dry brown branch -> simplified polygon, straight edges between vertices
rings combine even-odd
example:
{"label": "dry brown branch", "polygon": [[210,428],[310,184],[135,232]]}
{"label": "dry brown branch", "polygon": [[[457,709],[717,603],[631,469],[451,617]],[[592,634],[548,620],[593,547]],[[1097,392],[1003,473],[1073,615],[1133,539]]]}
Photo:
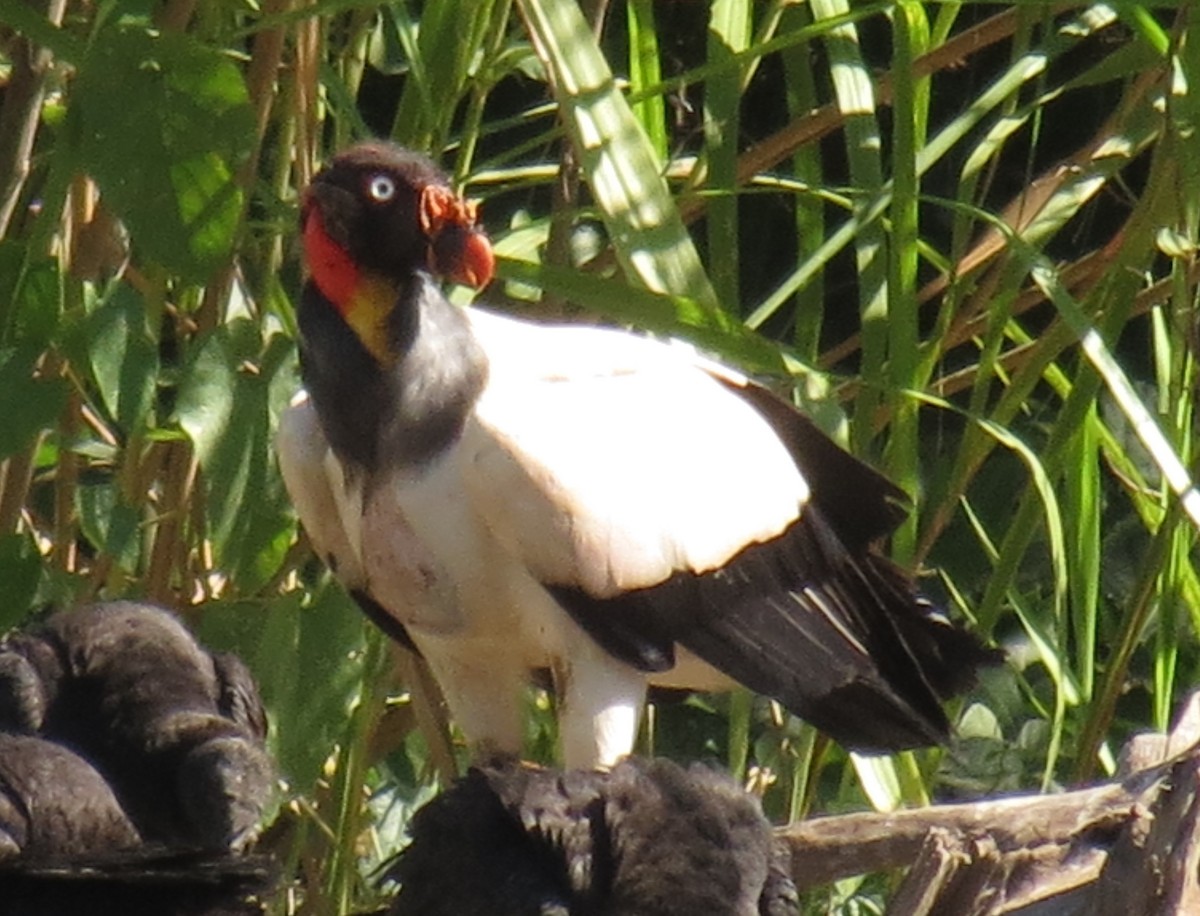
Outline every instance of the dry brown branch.
{"label": "dry brown branch", "polygon": [[1016,797],[963,804],[942,805],[884,813],[865,813],[819,818],[786,827],[780,832],[791,848],[797,885],[809,888],[852,875],[907,866],[917,858],[930,832],[938,829],[960,837],[989,835],[1003,854],[1051,843],[1061,843],[1076,835],[1114,835],[1129,818],[1136,803],[1161,784],[1168,768],[1159,767],[1139,773],[1122,782],[1057,795]]}
{"label": "dry brown branch", "polygon": [[1200,886],[1197,869],[1200,859],[1200,805],[1197,798],[1197,781],[1200,777],[1200,756],[1191,754],[1175,762],[1170,769],[1170,774],[1151,806],[1139,812],[1138,817],[1123,831],[1108,856],[1103,870],[1091,890],[1086,911],[1103,916],[1136,913],[1152,916],[1200,912]]}
{"label": "dry brown branch", "polygon": [[789,845],[796,885],[804,890],[856,874],[910,867],[887,912],[893,916],[1065,916],[1069,914],[1200,914],[1200,692],[1188,698],[1170,735],[1137,735],[1121,755],[1125,774],[1120,780],[1057,795],[1021,796],[884,813],[865,813],[819,818],[780,829],[779,836]]}

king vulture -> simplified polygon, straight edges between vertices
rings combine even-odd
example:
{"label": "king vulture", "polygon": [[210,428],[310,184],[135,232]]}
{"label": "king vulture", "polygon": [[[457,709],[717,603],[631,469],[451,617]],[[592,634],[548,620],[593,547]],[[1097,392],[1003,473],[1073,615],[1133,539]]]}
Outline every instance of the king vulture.
{"label": "king vulture", "polygon": [[969,687],[976,669],[996,655],[936,611],[876,546],[903,518],[903,492],[822,434],[812,422],[766,389],[685,349],[617,330],[529,323],[480,308],[459,308],[442,296],[439,279],[484,286],[493,274],[492,252],[471,204],[455,195],[431,160],[386,142],[364,142],[336,155],[302,194],[301,221],[308,276],[297,310],[305,389],[282,419],[277,446],[284,480],[311,540],[330,566],[388,632],[414,645],[428,663],[460,728],[478,752],[520,752],[522,693],[532,670],[549,669],[555,685],[563,762],[569,767],[609,766],[631,751],[648,684],[717,691],[737,683],[775,699],[849,748],[880,753],[941,742],[949,731],[941,701]]}

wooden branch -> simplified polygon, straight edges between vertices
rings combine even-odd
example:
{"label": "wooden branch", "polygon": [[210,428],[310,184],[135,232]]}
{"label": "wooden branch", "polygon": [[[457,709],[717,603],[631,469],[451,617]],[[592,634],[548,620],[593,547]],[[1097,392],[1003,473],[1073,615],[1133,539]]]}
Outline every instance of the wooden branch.
{"label": "wooden branch", "polygon": [[1106,860],[1106,851],[1101,847],[1086,843],[1065,846],[1049,845],[1015,853],[1009,857],[1012,866],[995,909],[986,912],[1008,916],[1047,916],[1047,900],[1057,901],[1059,913],[1082,913],[1083,900],[1090,891]]}
{"label": "wooden branch", "polygon": [[888,908],[889,916],[1061,916],[1083,913],[1116,916],[1131,913],[1162,916],[1200,911],[1200,691],[1186,700],[1170,735],[1137,735],[1123,751],[1120,780],[1053,796],[1019,796],[880,814],[866,813],[820,818],[778,829],[777,835],[791,851],[793,877],[802,890],[852,875],[912,866]]}
{"label": "wooden branch", "polygon": [[988,835],[1002,854],[1046,844],[1060,844],[1077,835],[1113,837],[1130,818],[1137,803],[1160,786],[1169,773],[1169,767],[1160,766],[1131,775],[1127,780],[1057,795],[1021,796],[971,803],[933,806],[887,813],[864,813],[818,818],[779,829],[778,834],[792,849],[794,879],[799,887],[813,887],[848,876],[906,866],[916,859],[930,830],[939,829],[963,837]]}
{"label": "wooden branch", "polygon": [[1200,861],[1200,800],[1196,797],[1200,782],[1200,756],[1193,754],[1173,763],[1168,781],[1159,795],[1120,836],[1109,854],[1104,869],[1092,888],[1085,911],[1100,916],[1120,916],[1129,912],[1154,916],[1200,912],[1200,881],[1196,872]]}
{"label": "wooden branch", "polygon": [[[985,838],[969,840],[938,826],[931,830],[916,861],[905,880],[889,904],[888,912],[910,916],[930,916],[949,907],[951,899],[962,901],[975,900],[1000,870],[1002,862],[995,844]],[[964,916],[969,916],[971,910],[959,905],[956,912]]]}

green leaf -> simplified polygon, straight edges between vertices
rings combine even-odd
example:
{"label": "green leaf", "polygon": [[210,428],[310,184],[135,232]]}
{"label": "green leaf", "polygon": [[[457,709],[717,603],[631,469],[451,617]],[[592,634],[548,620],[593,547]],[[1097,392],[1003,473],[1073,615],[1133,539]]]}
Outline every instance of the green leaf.
{"label": "green leaf", "polygon": [[55,26],[36,6],[17,0],[0,0],[0,22],[19,34],[22,34],[38,45],[50,49],[61,61],[78,61],[83,55],[83,43],[67,29]]}
{"label": "green leaf", "polygon": [[[631,95],[661,83],[660,43],[655,24],[653,0],[630,0],[627,9],[629,44],[630,91]],[[662,93],[649,95],[633,105],[633,110],[646,132],[652,147],[659,158],[665,159],[669,152],[669,140],[666,123],[666,104]]]}
{"label": "green leaf", "polygon": [[986,706],[980,703],[972,703],[961,715],[956,727],[956,734],[959,739],[972,738],[984,738],[996,740],[1003,740],[1003,734],[998,720],[994,712]]}
{"label": "green leaf", "polygon": [[59,327],[63,304],[63,278],[58,262],[50,257],[30,265],[21,277],[16,296],[11,339],[16,344],[45,349],[50,343]]}
{"label": "green leaf", "polygon": [[272,337],[265,348],[258,327],[246,318],[219,327],[200,346],[181,381],[176,413],[178,422],[193,442],[203,475],[208,511],[209,531],[217,564],[244,587],[259,585],[274,572],[284,555],[293,525],[286,495],[275,465],[271,441],[283,389],[294,392],[298,386],[294,346],[280,334]]}
{"label": "green leaf", "polygon": [[896,758],[891,757],[871,756],[851,753],[851,759],[863,789],[876,811],[884,812],[897,810],[903,805],[904,799]]}
{"label": "green leaf", "polygon": [[452,127],[454,115],[463,97],[483,42],[494,0],[442,0],[422,5],[419,25],[410,19],[407,3],[399,3],[389,8],[385,23],[396,46],[395,55],[404,57],[408,67],[408,77],[393,124],[392,136],[407,145],[436,152],[444,148]]}
{"label": "green leaf", "polygon": [[23,242],[4,238],[0,243],[0,341],[8,339],[10,326],[13,322],[13,306],[22,268],[25,262],[28,246]]}
{"label": "green leaf", "polygon": [[20,624],[29,612],[41,578],[42,558],[29,537],[23,534],[10,534],[0,537],[0,633]]}
{"label": "green leaf", "polygon": [[371,32],[368,48],[368,58],[371,65],[381,73],[389,76],[407,73],[411,65],[407,48],[416,46],[417,34],[416,24],[411,21],[404,12],[402,7],[389,5],[381,8],[379,18]]}
{"label": "green leaf", "polygon": [[141,538],[140,515],[137,509],[122,502],[119,489],[111,480],[104,483],[80,486],[75,492],[76,504],[82,533],[104,555],[114,560],[119,568],[132,575],[136,573],[140,554]]}
{"label": "green leaf", "polygon": [[256,501],[262,498],[267,459],[267,389],[249,367],[259,354],[258,328],[244,319],[218,328],[201,346],[181,383],[177,410],[179,422],[192,439],[203,475],[207,498],[209,529],[217,565],[228,571],[239,566],[245,533]]}
{"label": "green leaf", "polygon": [[127,435],[139,432],[150,423],[159,363],[157,347],[151,338],[146,324],[144,303],[128,285],[120,284],[109,299],[87,317],[84,326],[84,336],[88,343],[88,355],[100,395],[108,411]]}
{"label": "green leaf", "polygon": [[228,327],[222,327],[210,335],[198,348],[181,381],[176,411],[179,423],[192,440],[201,466],[210,464],[227,432],[233,414],[238,375]]}
{"label": "green leaf", "polygon": [[34,374],[40,355],[39,348],[24,347],[17,349],[0,350],[0,416],[5,419],[0,425],[0,460],[31,444],[37,434],[53,426],[66,406],[68,384],[64,379],[39,377]]}
{"label": "green leaf", "polygon": [[25,244],[7,240],[0,243],[0,341],[15,345],[26,345],[36,348],[46,348],[58,327],[62,304],[62,278],[57,260],[47,257],[27,264],[28,248]]}
{"label": "green leaf", "polygon": [[712,259],[709,272],[720,301],[733,311],[740,311],[738,200],[735,193],[739,145],[739,115],[742,92],[743,71],[734,64],[738,54],[746,50],[750,39],[752,8],[745,0],[715,0],[711,6],[708,34],[708,62],[727,68],[713,74],[706,82],[704,108],[705,153],[707,168],[706,184],[713,197],[709,200],[706,222],[709,252],[728,252],[727,256]]}
{"label": "green leaf", "polygon": [[180,33],[154,34],[134,27],[102,30],[91,47],[79,75],[72,104],[76,165],[94,177],[114,210],[128,226],[136,251],[170,270],[199,282],[230,254],[241,214],[242,194],[234,176],[253,147],[255,124],[245,84],[238,68],[228,56]]}

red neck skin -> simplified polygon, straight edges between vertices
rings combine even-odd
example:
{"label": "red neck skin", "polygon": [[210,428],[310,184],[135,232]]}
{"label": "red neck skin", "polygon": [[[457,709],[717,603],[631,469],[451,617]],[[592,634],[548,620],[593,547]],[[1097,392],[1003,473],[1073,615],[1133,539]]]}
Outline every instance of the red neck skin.
{"label": "red neck skin", "polygon": [[[304,223],[303,242],[310,275],[323,295],[346,317],[353,306],[353,297],[362,279],[360,269],[344,249],[330,238],[325,229],[316,206],[310,208]],[[477,288],[487,285],[493,276],[495,257],[487,236],[468,223],[454,224],[462,233],[456,240],[457,244],[444,258],[439,258],[437,242],[429,246],[429,270],[436,275],[447,277],[455,282]]]}
{"label": "red neck skin", "polygon": [[345,250],[331,239],[326,232],[317,209],[312,207],[306,217],[303,233],[303,244],[311,278],[325,297],[345,316],[350,308],[360,277],[359,269]]}

